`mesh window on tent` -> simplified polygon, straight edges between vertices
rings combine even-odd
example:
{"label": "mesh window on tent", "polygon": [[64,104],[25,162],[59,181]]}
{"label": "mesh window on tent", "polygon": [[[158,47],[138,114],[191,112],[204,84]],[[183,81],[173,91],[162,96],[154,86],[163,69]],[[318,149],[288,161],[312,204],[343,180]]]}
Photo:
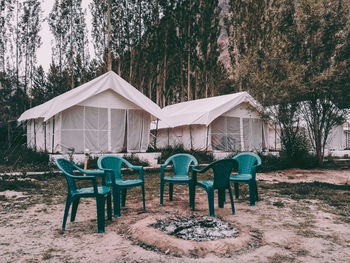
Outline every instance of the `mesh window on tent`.
{"label": "mesh window on tent", "polygon": [[104,152],[108,151],[108,109],[104,108],[89,107],[85,107],[85,148],[86,148],[93,152]]}
{"label": "mesh window on tent", "polygon": [[143,151],[147,150],[149,139],[149,137],[150,115],[141,110],[128,110],[127,119],[127,152],[136,152]]}
{"label": "mesh window on tent", "polygon": [[263,123],[262,120],[258,119],[250,118],[244,118],[243,121],[243,131],[244,143],[244,147],[246,151],[259,150],[261,150],[263,146],[263,126],[262,128]]}
{"label": "mesh window on tent", "polygon": [[84,130],[83,132],[84,124],[84,106],[74,106],[62,112],[62,122],[61,139],[61,143],[65,149],[65,147],[73,147],[75,150],[75,152],[83,152],[85,147],[84,146]]}
{"label": "mesh window on tent", "polygon": [[126,110],[118,109],[111,109],[111,151],[114,152],[121,152],[125,143],[125,137],[126,117]]}
{"label": "mesh window on tent", "polygon": [[240,150],[241,141],[240,138],[240,119],[236,117],[229,117],[221,116],[212,122],[211,127],[211,144],[213,150],[230,151],[236,151]]}

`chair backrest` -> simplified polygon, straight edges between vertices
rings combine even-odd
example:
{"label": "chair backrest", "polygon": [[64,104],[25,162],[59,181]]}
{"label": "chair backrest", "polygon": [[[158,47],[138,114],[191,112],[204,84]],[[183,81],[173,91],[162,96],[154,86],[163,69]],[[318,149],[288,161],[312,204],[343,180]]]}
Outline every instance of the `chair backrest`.
{"label": "chair backrest", "polygon": [[234,157],[233,158],[233,159],[238,161],[238,173],[241,174],[252,174],[254,177],[255,173],[255,169],[253,172],[252,169],[255,165],[257,166],[261,165],[261,159],[257,154],[250,152],[245,152],[239,154]]}
{"label": "chair backrest", "polygon": [[[112,170],[116,180],[122,180],[122,176],[121,172],[122,164],[126,162],[126,160],[121,157],[113,155],[100,156],[97,162],[98,168],[101,169],[110,169]],[[111,179],[108,175],[107,178],[107,184],[109,184]]]}
{"label": "chair backrest", "polygon": [[63,173],[65,176],[68,186],[68,190],[69,192],[73,192],[77,189],[76,184],[74,178],[74,168],[73,164],[69,161],[63,158],[59,158],[55,160],[55,162],[58,167]]}
{"label": "chair backrest", "polygon": [[190,166],[192,164],[195,166],[199,165],[198,164],[198,162],[195,157],[189,154],[183,153],[179,153],[181,154],[176,154],[170,157],[166,160],[166,163],[171,162],[173,163],[174,169],[174,176],[181,175],[188,175]]}
{"label": "chair backrest", "polygon": [[232,159],[222,159],[209,164],[209,167],[212,168],[214,175],[214,188],[217,189],[222,189],[222,188],[226,189],[229,183],[229,181],[232,170],[237,170],[238,166],[238,162],[236,160]]}

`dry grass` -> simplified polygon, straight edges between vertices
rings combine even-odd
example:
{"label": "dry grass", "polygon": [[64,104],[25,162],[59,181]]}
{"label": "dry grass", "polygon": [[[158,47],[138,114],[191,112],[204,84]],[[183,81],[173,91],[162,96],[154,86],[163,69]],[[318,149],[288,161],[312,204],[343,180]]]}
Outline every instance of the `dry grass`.
{"label": "dry grass", "polygon": [[[337,249],[345,253],[350,247],[350,239],[343,236],[341,232],[331,229],[336,223],[343,228],[349,228],[350,218],[350,185],[336,185],[324,183],[275,183],[260,181],[258,185],[260,200],[255,207],[249,207],[249,192],[246,184],[240,185],[240,200],[235,200],[236,206],[236,215],[227,217],[218,210],[218,217],[236,221],[238,225],[251,224],[250,235],[254,237],[254,242],[240,250],[216,260],[229,262],[230,257],[239,257],[245,262],[306,262],[317,257],[312,248],[300,245],[309,242],[329,243],[330,251],[325,250],[324,254],[318,262],[328,262],[321,259],[329,254],[337,255]],[[176,213],[188,213],[188,187],[184,185],[174,185],[174,202],[170,203],[168,199],[168,187],[165,188],[164,207],[160,210],[159,203],[159,190],[160,182],[159,173],[145,171],[146,201],[147,213],[143,213],[141,207],[141,191],[140,187],[128,190],[127,203],[127,208],[123,209],[121,218],[115,219],[106,226],[111,228],[105,236],[96,234],[96,224],[95,213],[87,222],[81,221],[69,224],[69,232],[61,233],[56,225],[53,233],[38,232],[38,235],[50,235],[50,239],[59,241],[66,240],[84,240],[87,236],[93,238],[98,243],[109,235],[117,235],[127,242],[124,262],[131,261],[142,261],[143,257],[136,257],[137,253],[130,256],[128,251],[151,251],[153,259],[159,257],[161,262],[181,262],[188,258],[182,258],[178,260],[154,247],[148,246],[130,238],[129,231],[129,226],[149,215],[176,215]],[[26,224],[37,227],[36,223],[40,216],[56,213],[61,221],[67,190],[66,182],[63,175],[54,174],[35,176],[1,176],[0,181],[0,211],[3,216],[0,217],[0,225],[13,229],[20,227],[17,222],[22,219],[30,208],[34,209],[37,216],[25,219]],[[80,262],[68,250],[48,244],[39,255],[27,256],[28,252],[22,251],[21,256],[28,262]],[[200,201],[194,215],[200,215],[207,212],[206,194],[199,189],[197,197]],[[82,200],[82,210],[87,207],[95,209],[94,200]],[[0,248],[22,245],[2,240],[0,235]],[[331,226],[320,225],[320,212],[328,218],[325,222]],[[22,194],[10,198],[3,191],[15,191]],[[287,234],[286,240],[280,240],[275,236],[274,232]],[[127,173],[126,178],[138,178],[137,173]],[[53,225],[49,218],[39,222],[49,225]],[[210,173],[199,178],[204,180],[210,177]],[[254,257],[262,256],[263,260],[258,260]],[[267,246],[265,254],[262,252],[265,246]],[[33,241],[38,242],[34,235]],[[288,233],[294,233],[290,238]],[[144,260],[150,262],[154,260]]]}

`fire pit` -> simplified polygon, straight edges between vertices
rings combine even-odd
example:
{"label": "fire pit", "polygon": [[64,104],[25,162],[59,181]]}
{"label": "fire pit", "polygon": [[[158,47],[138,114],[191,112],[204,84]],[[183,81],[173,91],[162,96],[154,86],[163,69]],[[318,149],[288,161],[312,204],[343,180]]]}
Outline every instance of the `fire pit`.
{"label": "fire pit", "polygon": [[190,216],[192,217],[187,217],[169,220],[157,220],[157,223],[150,225],[156,228],[161,230],[169,235],[172,235],[186,240],[201,241],[207,241],[214,240],[222,238],[228,238],[237,237],[239,233],[237,229],[232,227],[227,223],[217,218],[202,217],[198,217]]}
{"label": "fire pit", "polygon": [[153,248],[164,253],[179,256],[190,256],[201,257],[211,253],[217,255],[230,255],[250,245],[248,244],[255,244],[255,238],[251,233],[251,227],[240,225],[232,228],[234,221],[225,222],[217,218],[209,218],[205,216],[199,216],[183,217],[177,218],[178,214],[172,215],[154,216],[150,215],[139,220],[131,225],[128,232],[133,240],[146,247]]}

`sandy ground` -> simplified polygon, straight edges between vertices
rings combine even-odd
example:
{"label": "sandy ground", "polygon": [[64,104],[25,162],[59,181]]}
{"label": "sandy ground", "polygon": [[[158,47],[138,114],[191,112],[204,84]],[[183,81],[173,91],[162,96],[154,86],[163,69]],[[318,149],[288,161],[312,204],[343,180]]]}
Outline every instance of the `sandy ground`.
{"label": "sandy ground", "polygon": [[[196,201],[196,212],[189,210],[187,194],[177,195],[175,187],[174,202],[169,202],[166,197],[163,208],[159,206],[159,198],[147,200],[147,212],[143,214],[141,202],[130,201],[122,211],[122,216],[107,223],[106,232],[102,234],[96,233],[96,207],[93,200],[83,200],[80,205],[75,222],[68,222],[64,234],[60,229],[65,203],[48,205],[38,204],[29,207],[25,210],[15,208],[30,198],[25,192],[8,191],[0,192],[6,199],[0,207],[0,262],[312,262],[350,262],[350,221],[344,222],[338,214],[332,212],[329,206],[318,200],[297,200],[260,190],[261,200],[253,207],[249,206],[247,196],[235,201],[236,215],[231,215],[229,203],[220,209],[215,205],[216,216],[238,228],[240,232],[239,238],[204,242],[185,241],[165,234],[149,225],[159,219],[193,215],[197,216],[208,215],[208,209],[206,195],[203,191],[198,190]],[[303,170],[293,169],[284,171],[262,174],[258,174],[258,179],[263,183],[287,182],[291,183],[315,181],[341,185],[350,184],[350,170]],[[14,209],[8,209],[12,205]]]}

